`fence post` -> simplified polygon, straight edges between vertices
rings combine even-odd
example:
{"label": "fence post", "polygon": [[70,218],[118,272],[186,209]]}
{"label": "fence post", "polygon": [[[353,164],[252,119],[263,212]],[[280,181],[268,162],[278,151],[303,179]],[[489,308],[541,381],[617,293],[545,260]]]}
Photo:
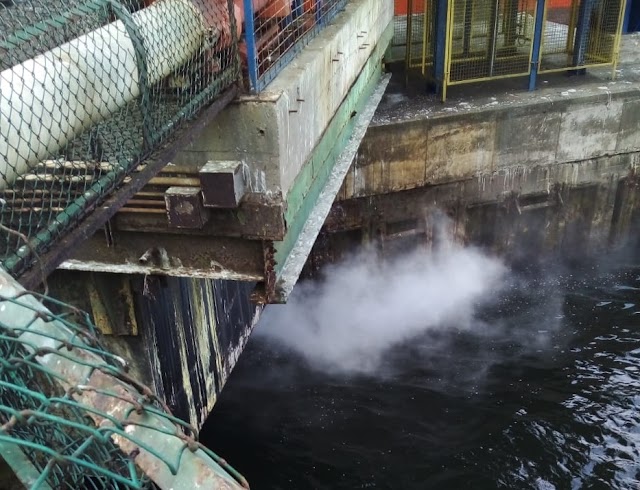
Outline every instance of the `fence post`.
{"label": "fence post", "polygon": [[580,66],[585,64],[585,61],[589,36],[591,29],[590,21],[592,13],[595,7],[595,0],[581,0],[578,15],[573,56],[573,64],[576,68],[576,73],[584,73],[584,69],[580,69]]}
{"label": "fence post", "polygon": [[323,23],[323,17],[324,1],[322,0],[318,0],[316,1],[316,5],[315,20],[317,25],[322,25]]}
{"label": "fence post", "polygon": [[536,86],[537,76],[539,68],[540,52],[542,41],[544,16],[545,12],[545,0],[537,0],[533,42],[531,65],[531,69],[529,79],[529,85],[528,87],[529,91],[535,90]]}
{"label": "fence post", "polygon": [[[445,72],[446,58],[445,54],[446,50],[447,34],[447,18],[448,0],[436,0],[435,27],[434,38],[435,36],[434,49],[434,61],[433,65],[434,73],[434,77],[437,86],[436,89],[438,93],[442,93],[444,82],[445,84]],[[428,25],[423,27],[428,30]]]}
{"label": "fence post", "polygon": [[[634,0],[626,0],[626,8],[625,11],[623,20],[622,33],[629,33],[629,26],[631,14],[632,6],[632,1]],[[624,3],[625,0],[620,0]]]}
{"label": "fence post", "polygon": [[245,41],[247,49],[247,57],[248,73],[252,91],[257,92],[259,91],[258,82],[258,63],[256,43],[253,0],[243,0],[245,16]]}
{"label": "fence post", "polygon": [[292,19],[294,20],[303,15],[303,5],[302,0],[293,0],[292,3]]}

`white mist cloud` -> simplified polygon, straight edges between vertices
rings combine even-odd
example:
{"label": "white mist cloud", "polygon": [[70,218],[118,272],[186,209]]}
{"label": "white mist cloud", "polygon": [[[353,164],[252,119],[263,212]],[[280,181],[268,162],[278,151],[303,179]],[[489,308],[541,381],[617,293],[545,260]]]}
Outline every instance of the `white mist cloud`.
{"label": "white mist cloud", "polygon": [[503,284],[507,269],[499,259],[488,256],[474,248],[464,248],[451,243],[441,243],[434,252],[418,251],[382,262],[371,252],[364,252],[349,260],[329,267],[320,279],[299,284],[287,305],[274,305],[267,308],[256,334],[284,345],[304,356],[312,367],[328,371],[350,373],[374,373],[388,349],[430,330],[460,329],[469,327],[478,306],[498,293]]}

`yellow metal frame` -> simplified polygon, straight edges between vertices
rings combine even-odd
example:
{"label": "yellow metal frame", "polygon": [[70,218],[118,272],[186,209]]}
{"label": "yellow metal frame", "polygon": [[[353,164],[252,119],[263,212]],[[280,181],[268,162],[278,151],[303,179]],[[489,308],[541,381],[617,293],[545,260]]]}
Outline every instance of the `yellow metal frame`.
{"label": "yellow metal frame", "polygon": [[620,46],[622,35],[622,31],[624,20],[627,1],[623,0],[620,0],[621,6],[620,6],[617,24],[618,27],[614,41],[613,53],[612,68],[612,79],[615,79],[617,66],[619,61],[620,50]]}
{"label": "yellow metal frame", "polygon": [[430,22],[428,1],[430,6],[432,0],[425,0],[424,4],[422,38],[422,51],[421,56],[413,57],[413,7],[414,3],[413,0],[408,0],[407,7],[407,26],[405,62],[406,67],[410,69],[417,68],[421,68],[422,74],[426,76],[426,67],[432,63],[428,61],[428,47]]}
{"label": "yellow metal frame", "polygon": [[[427,2],[428,0],[424,0],[424,5],[425,5],[424,9],[423,18],[423,38],[422,61],[422,71],[423,77],[426,73],[426,69],[427,63],[426,64],[427,52],[427,44],[429,25],[428,20],[428,13]],[[432,2],[435,0],[430,0]]]}
{"label": "yellow metal frame", "polygon": [[[612,55],[610,60],[605,59],[600,63],[591,63],[579,66],[569,63],[564,67],[545,69],[542,66],[542,59],[544,54],[544,29],[542,35],[542,42],[538,60],[539,74],[557,73],[579,69],[604,68],[602,67],[612,66],[612,79],[614,79],[619,57],[620,44],[622,35],[622,26],[626,4],[626,0],[620,0],[620,5],[618,14],[617,27],[614,37]],[[566,46],[566,50],[551,54],[560,54],[565,53],[570,57],[573,53],[575,27],[577,20],[579,1],[572,2],[572,8]],[[546,27],[547,20],[548,4],[545,3],[543,23]],[[587,54],[590,58],[603,59],[599,55]]]}
{"label": "yellow metal frame", "polygon": [[[464,79],[451,81],[451,67],[454,61],[457,63],[477,61],[485,58],[478,56],[454,59],[452,50],[453,42],[453,27],[454,22],[453,15],[454,7],[457,0],[452,0],[448,2],[447,20],[447,40],[445,52],[445,78],[443,92],[446,95],[446,86],[451,86],[492,80],[503,79],[527,76],[531,71],[531,64],[533,53],[533,41],[532,39],[528,57],[527,70],[525,71],[503,75],[497,75]],[[514,59],[523,57],[514,55],[499,58],[502,60]],[[533,17],[535,20],[537,13],[537,1],[534,5]],[[443,100],[445,100],[445,95],[443,95]]]}
{"label": "yellow metal frame", "polygon": [[[549,7],[549,2],[545,2],[545,7],[539,13],[538,2],[533,2],[533,19],[534,25],[539,14],[543,16],[543,28],[540,50],[538,57],[539,73],[553,73],[579,69],[585,69],[612,66],[612,78],[614,78],[619,58],[620,45],[622,34],[622,25],[626,4],[626,0],[620,0],[617,25],[613,40],[611,59],[595,54],[587,53],[589,61],[597,60],[586,65],[576,66],[569,62],[563,67],[544,69],[542,65],[543,56],[553,54],[572,56],[575,40],[575,29],[578,17],[579,1],[572,2],[565,51],[544,52],[544,37],[546,32]],[[515,73],[486,76],[469,77],[461,80],[451,80],[453,63],[471,63],[486,59],[490,55],[487,48],[483,50],[484,55],[479,55],[480,50],[470,53],[466,53],[466,57],[456,57],[454,50],[454,28],[457,2],[471,2],[475,0],[450,0],[447,4],[446,20],[444,80],[442,86],[442,100],[446,101],[448,88],[452,86],[485,81],[530,76],[533,59],[533,39],[528,40],[529,44],[527,68]],[[433,7],[432,0],[426,0],[423,14],[422,55],[419,63],[414,62],[412,46],[413,40],[413,0],[408,0],[406,64],[408,68],[415,68],[420,67],[424,76],[427,72],[427,68],[433,61],[429,62],[428,42],[432,33],[430,29],[430,14]],[[515,59],[524,59],[527,55],[524,49],[522,55],[510,55],[502,57],[495,56],[494,61],[499,61]],[[519,14],[525,14],[528,22],[530,4],[522,10],[518,10]],[[526,37],[526,28],[523,29]]]}

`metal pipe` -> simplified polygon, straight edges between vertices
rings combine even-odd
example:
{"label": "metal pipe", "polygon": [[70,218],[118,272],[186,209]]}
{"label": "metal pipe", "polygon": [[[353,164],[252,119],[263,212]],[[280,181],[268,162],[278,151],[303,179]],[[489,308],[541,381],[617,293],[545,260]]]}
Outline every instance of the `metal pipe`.
{"label": "metal pipe", "polygon": [[[17,176],[26,173],[40,161],[61,148],[76,136],[94,124],[107,118],[141,94],[135,45],[122,21],[116,21],[0,73],[0,190],[13,183]],[[159,0],[149,7],[132,14],[146,51],[147,78],[150,85],[163,79],[190,59],[201,46],[206,29],[219,29],[214,35],[220,35],[219,26],[207,26],[202,11],[189,0]]]}
{"label": "metal pipe", "polygon": [[[47,226],[30,239],[29,245],[24,245],[11,255],[6,258],[2,264],[5,269],[11,273],[17,274],[22,268],[29,264],[33,258],[33,250],[38,250],[49,244],[74,222],[83,217],[86,213],[90,212],[99,200],[105,196],[105,190],[115,187],[121,180],[127,170],[122,167],[115,167],[114,169],[106,173],[93,183],[89,189],[71,203],[66,206],[64,212],[58,214],[54,220],[49,221]],[[188,110],[193,107],[199,107],[211,94],[221,89],[222,81],[218,80],[203,92],[197,95],[185,109]],[[235,90],[229,89],[226,94],[221,95],[211,108],[216,114],[237,95]],[[153,165],[149,165],[136,176],[138,180],[147,182],[151,180],[152,175],[160,170]],[[104,209],[100,209],[92,214],[92,218],[97,221],[100,217],[101,212],[108,212]],[[133,182],[124,188],[130,190],[137,188]],[[60,246],[58,253],[72,248]],[[59,264],[55,264],[46,274],[50,273]],[[65,238],[73,238],[73,234],[70,235]],[[159,158],[156,163],[163,162]],[[86,225],[83,232],[87,232]]]}

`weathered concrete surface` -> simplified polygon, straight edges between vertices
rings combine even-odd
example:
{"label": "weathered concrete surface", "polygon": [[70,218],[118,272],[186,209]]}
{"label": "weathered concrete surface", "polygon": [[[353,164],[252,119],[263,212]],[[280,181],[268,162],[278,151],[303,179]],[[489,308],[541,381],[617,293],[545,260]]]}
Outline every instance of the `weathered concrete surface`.
{"label": "weathered concrete surface", "polygon": [[620,57],[623,63],[631,65],[636,65],[640,64],[640,32],[633,33],[623,36],[623,40],[621,44]]}
{"label": "weathered concrete surface", "polygon": [[[584,161],[604,156],[640,151],[640,64],[622,62],[617,81],[606,80],[609,72],[597,72],[586,77],[555,76],[547,85],[542,78],[544,88],[532,93],[513,89],[513,81],[482,85],[483,96],[477,96],[478,87],[470,87],[468,91],[454,92],[447,103],[442,104],[430,96],[418,95],[403,87],[403,80],[398,79],[383,101],[364,140],[356,162],[347,177],[339,195],[339,200],[368,196],[481,177],[486,178],[549,166],[554,166]],[[625,41],[625,45],[638,41],[635,37]],[[570,178],[561,172],[557,178]],[[564,183],[563,179],[550,183]]]}
{"label": "weathered concrete surface", "polygon": [[440,184],[481,177],[486,178],[550,166],[555,167],[605,156],[640,151],[640,83],[629,90],[603,93],[601,89],[572,97],[571,101],[560,99],[550,101],[544,100],[522,106],[494,106],[473,112],[441,113],[424,119],[374,125],[369,129],[355,164],[348,175],[339,196],[340,200],[405,190],[429,185]]}
{"label": "weathered concrete surface", "polygon": [[587,76],[555,76],[541,79],[541,89],[529,94],[515,80],[453,89],[447,104],[404,85],[404,76],[398,77],[380,106],[307,264],[310,270],[374,239],[383,250],[397,250],[430,242],[434,208],[443,211],[450,217],[455,236],[461,241],[483,245],[500,254],[518,260],[558,252],[567,257],[586,255],[633,239],[640,217],[637,169],[640,162],[640,61],[636,49],[640,36],[626,37],[623,52],[627,53],[619,67],[617,80],[609,80],[610,70],[590,72]]}
{"label": "weathered concrete surface", "polygon": [[[547,261],[556,256],[572,259],[581,259],[623,245],[638,243],[637,232],[640,221],[640,189],[637,178],[628,168],[640,165],[640,153],[598,157],[586,163],[574,163],[550,167],[539,167],[517,172],[498,172],[490,176],[335,202],[323,229],[310,256],[307,272],[352,252],[364,243],[375,242],[384,251],[393,252],[416,246],[428,246],[433,238],[432,230],[444,212],[449,218],[453,235],[459,242],[482,246],[509,260],[530,264],[540,260]],[[562,184],[551,184],[555,181],[566,182]]]}
{"label": "weathered concrete surface", "polygon": [[346,9],[287,66],[262,93],[256,96],[244,96],[225,110],[199,141],[184,151],[175,164],[180,165],[190,164],[200,165],[209,160],[242,160],[247,164],[251,191],[286,196],[300,170],[316,146],[330,121],[373,52],[393,17],[393,0],[353,0],[347,4]]}

